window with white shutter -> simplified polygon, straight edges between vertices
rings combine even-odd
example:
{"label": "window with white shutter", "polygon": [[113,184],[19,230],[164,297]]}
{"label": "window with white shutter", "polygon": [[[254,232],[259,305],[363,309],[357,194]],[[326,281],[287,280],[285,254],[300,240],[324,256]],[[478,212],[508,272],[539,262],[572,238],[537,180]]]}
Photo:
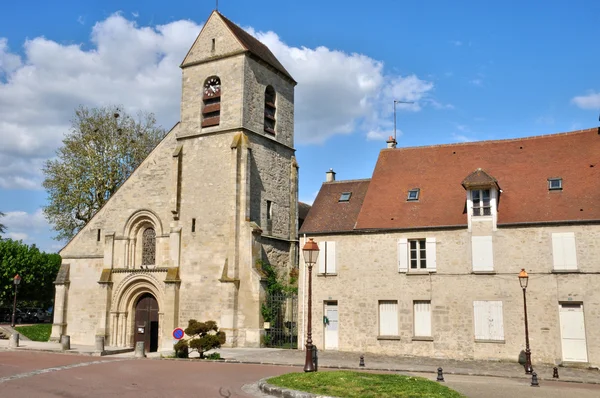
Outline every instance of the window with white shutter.
{"label": "window with white shutter", "polygon": [[474,322],[475,340],[494,341],[504,341],[503,314],[502,305],[502,301],[473,301],[474,311]]}
{"label": "window with white shutter", "polygon": [[553,258],[554,270],[577,270],[577,261],[575,239],[575,234],[572,232],[568,232],[564,233],[552,233]]}
{"label": "window with white shutter", "polygon": [[493,258],[493,253],[492,236],[472,236],[472,263],[474,272],[481,271],[494,271]]}
{"label": "window with white shutter", "polygon": [[436,272],[436,238],[434,237],[424,239],[412,239],[400,238],[397,243],[398,261],[398,271],[402,273],[423,271],[428,272]]}
{"label": "window with white shutter", "polygon": [[379,301],[379,336],[398,336],[398,308],[397,301]]}
{"label": "window with white shutter", "polygon": [[318,242],[320,252],[317,259],[318,269],[318,274],[337,274],[336,259],[336,241],[326,241],[324,242]]}
{"label": "window with white shutter", "polygon": [[428,301],[414,301],[413,305],[414,323],[414,336],[419,337],[431,337],[431,302],[427,300]]}

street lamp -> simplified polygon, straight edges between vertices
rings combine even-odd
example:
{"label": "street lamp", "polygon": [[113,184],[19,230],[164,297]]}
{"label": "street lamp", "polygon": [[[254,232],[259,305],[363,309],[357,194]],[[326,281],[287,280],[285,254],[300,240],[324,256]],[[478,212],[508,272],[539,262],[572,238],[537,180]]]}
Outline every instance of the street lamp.
{"label": "street lamp", "polygon": [[315,370],[312,355],[313,348],[312,339],[312,266],[316,263],[319,253],[319,248],[317,243],[313,241],[313,237],[308,239],[310,240],[306,242],[302,249],[304,261],[308,267],[308,273],[309,277],[308,282],[308,322],[306,346],[306,354],[304,370],[306,372],[314,372]]}
{"label": "street lamp", "polygon": [[15,288],[14,299],[12,317],[12,322],[11,327],[15,327],[16,306],[17,300],[17,295],[18,287],[20,283],[22,278],[17,274],[14,278],[13,281]]}
{"label": "street lamp", "polygon": [[528,325],[527,311],[526,296],[526,290],[528,283],[528,275],[524,268],[519,274],[519,281],[523,291],[524,309],[525,334],[526,342],[526,348],[525,352],[526,356],[525,373],[530,375],[533,371],[531,363],[531,354],[529,342]]}

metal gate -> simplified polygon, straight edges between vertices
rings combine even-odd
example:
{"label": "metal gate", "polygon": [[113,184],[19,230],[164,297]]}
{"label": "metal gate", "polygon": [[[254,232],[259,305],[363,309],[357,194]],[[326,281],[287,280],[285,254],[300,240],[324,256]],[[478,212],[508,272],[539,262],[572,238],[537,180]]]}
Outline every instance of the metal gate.
{"label": "metal gate", "polygon": [[265,335],[263,341],[265,347],[297,349],[298,328],[297,324],[298,310],[298,298],[297,294],[277,293],[267,295],[265,302],[262,307],[262,313],[265,324]]}

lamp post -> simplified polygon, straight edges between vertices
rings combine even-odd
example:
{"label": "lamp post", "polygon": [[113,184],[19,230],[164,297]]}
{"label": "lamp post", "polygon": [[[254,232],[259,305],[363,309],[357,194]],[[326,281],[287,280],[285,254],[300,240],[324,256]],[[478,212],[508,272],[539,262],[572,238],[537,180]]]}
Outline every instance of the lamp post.
{"label": "lamp post", "polygon": [[14,278],[13,281],[15,288],[14,299],[12,317],[12,322],[11,327],[15,327],[16,306],[17,300],[17,295],[18,287],[21,281],[21,277],[17,274]]}
{"label": "lamp post", "polygon": [[526,348],[525,352],[526,356],[525,373],[530,375],[533,371],[531,363],[531,354],[529,342],[528,325],[527,311],[526,296],[526,290],[528,283],[528,275],[524,268],[519,274],[519,281],[523,291],[524,309],[525,336],[526,340]]}
{"label": "lamp post", "polygon": [[312,342],[312,266],[316,263],[319,253],[319,248],[317,243],[313,241],[312,237],[305,244],[302,249],[304,261],[307,264],[309,277],[308,282],[308,316],[307,323],[308,321],[306,347],[306,355],[304,369],[305,372],[314,372],[315,370],[312,358],[313,345]]}

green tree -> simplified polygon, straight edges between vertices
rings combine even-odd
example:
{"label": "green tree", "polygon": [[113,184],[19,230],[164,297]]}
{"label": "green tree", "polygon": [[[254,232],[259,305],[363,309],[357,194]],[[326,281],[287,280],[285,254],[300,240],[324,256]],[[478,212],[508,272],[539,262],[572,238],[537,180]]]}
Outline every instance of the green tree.
{"label": "green tree", "polygon": [[[6,227],[1,222],[0,224],[0,234],[5,232],[6,231]],[[4,215],[4,213],[0,212],[0,217],[3,217]],[[0,237],[1,239],[1,234]]]}
{"label": "green tree", "polygon": [[63,144],[57,151],[56,158],[46,162],[43,169],[45,177],[43,184],[49,195],[49,204],[44,209],[44,214],[57,233],[56,239],[71,239],[96,213],[108,200],[154,148],[165,137],[165,131],[157,124],[153,114],[140,112],[135,119],[115,106],[102,108],[88,108],[81,106],[75,111],[70,130],[63,140]]}
{"label": "green tree", "polygon": [[61,261],[60,255],[42,252],[34,245],[29,246],[21,242],[10,239],[0,240],[0,303],[4,303],[8,302],[12,299],[14,292],[13,278],[17,273],[23,278],[19,287],[19,300],[40,301],[51,301],[54,295],[54,287],[53,283],[60,267]]}
{"label": "green tree", "polygon": [[202,359],[205,352],[215,348],[219,348],[226,342],[226,336],[224,332],[220,331],[215,321],[199,322],[194,319],[188,320],[188,326],[184,331],[186,335],[190,336],[190,339],[186,340],[180,340],[174,347],[176,353],[185,352],[187,357],[188,347],[192,351],[197,351]]}

